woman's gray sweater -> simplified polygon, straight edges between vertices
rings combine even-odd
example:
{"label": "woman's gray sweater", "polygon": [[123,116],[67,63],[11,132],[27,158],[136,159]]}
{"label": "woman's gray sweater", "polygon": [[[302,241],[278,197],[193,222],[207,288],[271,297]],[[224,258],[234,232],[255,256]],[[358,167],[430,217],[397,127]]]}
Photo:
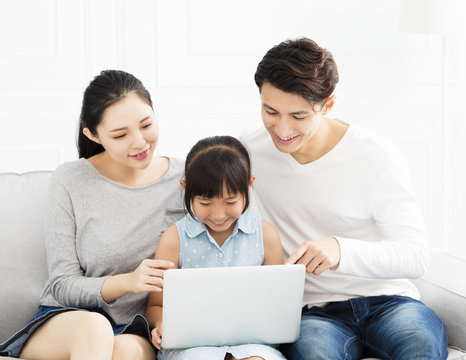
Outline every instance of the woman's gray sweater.
{"label": "woman's gray sweater", "polygon": [[179,182],[183,175],[183,162],[175,159],[170,159],[170,166],[166,175],[154,183],[143,186],[127,186],[114,182],[100,174],[88,160],[81,159],[60,165],[53,175],[49,191],[46,241],[49,278],[41,295],[40,304],[50,306],[68,306],[82,308],[100,308],[110,315],[116,324],[121,325],[129,323],[135,314],[144,314],[148,293],[135,294],[130,293],[109,304],[102,299],[100,291],[105,278],[112,275],[131,272],[136,269],[143,259],[153,258],[162,232],[168,227],[184,216],[182,201],[182,190]]}

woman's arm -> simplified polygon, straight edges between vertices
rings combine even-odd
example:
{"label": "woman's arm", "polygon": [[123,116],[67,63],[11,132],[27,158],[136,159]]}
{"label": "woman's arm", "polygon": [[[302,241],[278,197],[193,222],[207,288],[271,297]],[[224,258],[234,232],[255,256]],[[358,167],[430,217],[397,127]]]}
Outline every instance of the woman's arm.
{"label": "woman's arm", "polygon": [[68,178],[76,175],[72,173],[68,173],[69,169],[63,168],[58,168],[52,177],[48,194],[46,234],[47,261],[51,291],[55,300],[63,306],[84,307],[100,307],[105,303],[99,294],[105,277],[86,277],[77,253],[76,234],[78,230],[76,224],[76,215],[79,211],[75,210],[75,205],[67,188]]}
{"label": "woman's arm", "polygon": [[283,252],[278,231],[277,231],[273,225],[266,221],[262,219],[262,228],[264,248],[264,260],[263,265],[274,265],[283,264]]}
{"label": "woman's arm", "polygon": [[63,167],[58,169],[52,178],[49,190],[46,232],[46,244],[49,275],[51,292],[56,301],[63,306],[84,307],[102,307],[129,293],[138,293],[146,291],[160,291],[162,280],[163,270],[175,266],[168,262],[150,259],[143,260],[134,271],[112,276],[86,276],[83,268],[88,264],[78,254],[77,234],[84,230],[78,228],[76,219],[82,217],[82,211],[86,211],[79,202],[75,200],[68,189],[75,185],[69,179],[78,177],[73,169]]}
{"label": "woman's arm", "polygon": [[[173,225],[165,231],[162,236],[159,244],[157,248],[154,261],[168,261],[174,264],[174,267],[177,268],[179,263],[180,243],[178,230],[176,225]],[[163,289],[160,291],[154,291],[150,293],[145,314],[150,325],[154,328],[152,332],[152,341],[154,346],[158,349],[161,347],[162,323]]]}

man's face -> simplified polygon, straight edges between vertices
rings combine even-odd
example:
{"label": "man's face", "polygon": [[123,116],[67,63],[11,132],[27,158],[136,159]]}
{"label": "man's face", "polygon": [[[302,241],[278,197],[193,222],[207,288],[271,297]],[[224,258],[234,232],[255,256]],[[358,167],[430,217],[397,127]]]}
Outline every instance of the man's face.
{"label": "man's face", "polygon": [[264,125],[271,137],[275,146],[279,151],[293,155],[294,157],[305,154],[309,149],[313,138],[319,129],[323,118],[320,111],[315,111],[313,106],[302,97],[296,94],[284,92],[268,83],[263,83],[261,90],[261,94],[262,108],[261,112]]}

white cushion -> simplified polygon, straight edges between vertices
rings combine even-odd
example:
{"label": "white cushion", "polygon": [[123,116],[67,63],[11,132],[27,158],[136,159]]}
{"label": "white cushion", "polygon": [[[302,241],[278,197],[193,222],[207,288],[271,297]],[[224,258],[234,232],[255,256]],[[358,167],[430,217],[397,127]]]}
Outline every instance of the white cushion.
{"label": "white cushion", "polygon": [[45,216],[47,191],[51,172],[32,172],[20,175],[7,173],[0,175],[0,293],[0,344],[29,321],[37,309],[39,296],[47,277],[45,241]]}

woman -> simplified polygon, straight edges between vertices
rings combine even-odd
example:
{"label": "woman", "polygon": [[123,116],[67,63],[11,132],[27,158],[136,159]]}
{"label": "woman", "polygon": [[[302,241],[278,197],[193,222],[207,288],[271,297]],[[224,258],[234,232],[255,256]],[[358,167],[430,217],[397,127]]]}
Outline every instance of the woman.
{"label": "woman", "polygon": [[49,278],[41,295],[39,310],[28,325],[0,347],[0,354],[31,359],[154,359],[155,353],[150,341],[149,327],[143,315],[149,291],[161,291],[164,270],[174,266],[169,262],[152,259],[161,234],[170,224],[184,216],[179,181],[182,177],[183,163],[170,158],[153,156],[159,138],[150,95],[141,82],[132,75],[122,71],[104,71],[91,82],[84,93],[78,139],[79,160],[61,165],[55,172],[50,185],[46,242],[49,272]]}

